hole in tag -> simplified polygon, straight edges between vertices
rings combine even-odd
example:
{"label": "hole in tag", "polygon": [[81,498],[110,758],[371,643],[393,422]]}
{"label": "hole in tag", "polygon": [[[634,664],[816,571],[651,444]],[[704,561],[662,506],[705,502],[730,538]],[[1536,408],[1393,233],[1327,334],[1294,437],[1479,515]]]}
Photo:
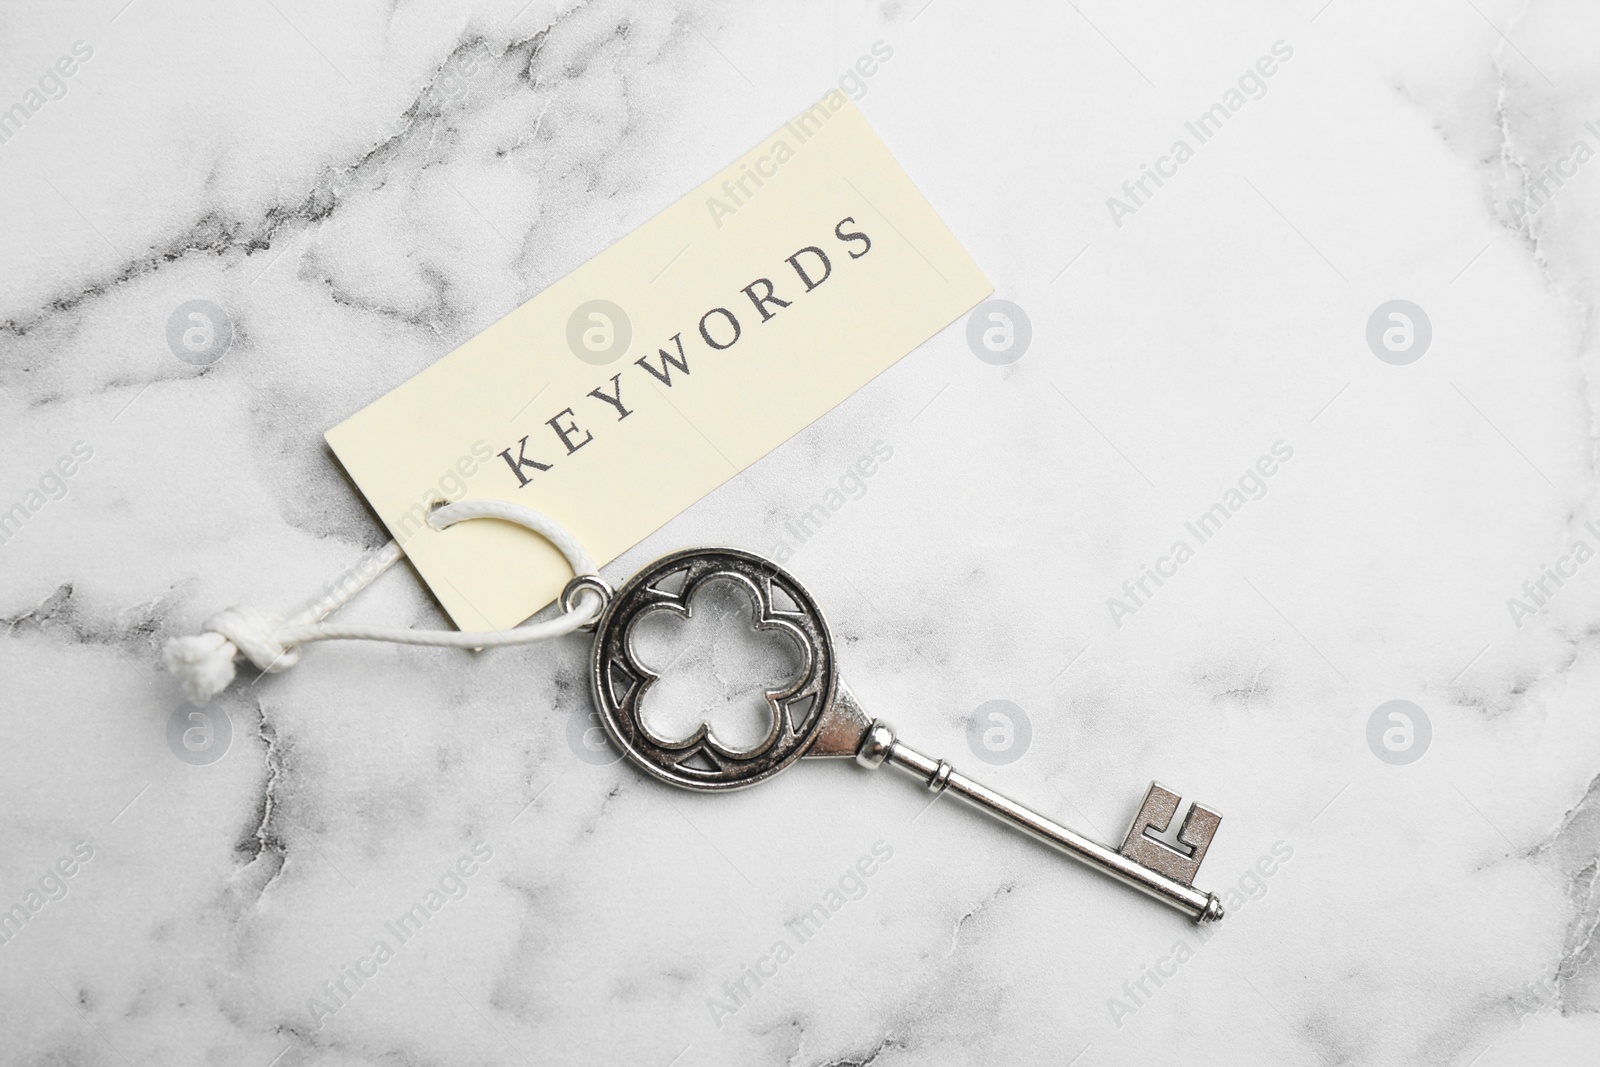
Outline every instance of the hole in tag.
{"label": "hole in tag", "polygon": [[718,745],[733,752],[753,752],[773,734],[774,712],[765,694],[787,688],[805,668],[805,656],[797,640],[784,630],[756,628],[758,606],[750,590],[735,580],[711,577],[695,587],[688,601],[689,618],[662,608],[642,616],[633,624],[629,638],[635,659],[659,677],[640,698],[639,719],[649,733],[668,742],[687,739],[704,721]]}

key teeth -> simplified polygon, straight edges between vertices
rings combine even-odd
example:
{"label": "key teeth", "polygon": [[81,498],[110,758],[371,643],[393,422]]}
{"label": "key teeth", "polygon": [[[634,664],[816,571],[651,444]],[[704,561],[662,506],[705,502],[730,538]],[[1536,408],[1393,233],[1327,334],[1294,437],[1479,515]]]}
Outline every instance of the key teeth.
{"label": "key teeth", "polygon": [[1196,802],[1191,804],[1178,836],[1179,840],[1193,849],[1191,858],[1198,868],[1220,824],[1222,815]]}
{"label": "key teeth", "polygon": [[1121,854],[1140,864],[1186,885],[1192,884],[1222,818],[1219,813],[1198,803],[1191,803],[1177,836],[1178,840],[1192,850],[1190,855],[1185,855],[1165,843],[1147,835],[1147,829],[1165,833],[1176,813],[1181,797],[1153,780],[1120,850]]}

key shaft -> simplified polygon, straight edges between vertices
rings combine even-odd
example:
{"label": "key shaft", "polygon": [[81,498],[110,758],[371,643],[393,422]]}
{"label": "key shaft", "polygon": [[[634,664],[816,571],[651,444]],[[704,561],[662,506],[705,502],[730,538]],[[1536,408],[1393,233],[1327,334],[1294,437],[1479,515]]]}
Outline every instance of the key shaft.
{"label": "key shaft", "polygon": [[868,729],[856,753],[857,763],[872,769],[887,763],[922,781],[934,793],[949,792],[976,809],[1182,912],[1199,924],[1222,919],[1223,909],[1215,894],[1205,893],[1055,822],[956,771],[948,761],[930,758],[898,740],[891,727],[879,720]]}

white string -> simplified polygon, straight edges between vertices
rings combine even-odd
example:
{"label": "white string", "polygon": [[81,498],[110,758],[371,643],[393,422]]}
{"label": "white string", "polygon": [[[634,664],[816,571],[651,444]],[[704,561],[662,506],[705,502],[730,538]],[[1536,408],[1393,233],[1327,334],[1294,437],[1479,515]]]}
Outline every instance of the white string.
{"label": "white string", "polygon": [[[325,640],[371,640],[401,644],[478,649],[525,644],[573,633],[596,618],[604,603],[595,589],[580,589],[571,610],[545,622],[492,633],[430,630],[328,623],[320,621],[350,601],[403,556],[399,543],[392,541],[364,557],[327,586],[324,594],[287,618],[244,606],[232,607],[208,619],[201,634],[169,639],[162,652],[167,669],[178,677],[189,699],[201,704],[231,684],[235,676],[235,659],[242,656],[264,673],[281,673],[299,662],[302,645]],[[492,518],[514,523],[540,534],[561,551],[576,575],[592,575],[598,571],[591,556],[571,534],[548,517],[525,507],[497,500],[473,500],[438,507],[429,514],[428,523],[439,531],[464,520]]]}

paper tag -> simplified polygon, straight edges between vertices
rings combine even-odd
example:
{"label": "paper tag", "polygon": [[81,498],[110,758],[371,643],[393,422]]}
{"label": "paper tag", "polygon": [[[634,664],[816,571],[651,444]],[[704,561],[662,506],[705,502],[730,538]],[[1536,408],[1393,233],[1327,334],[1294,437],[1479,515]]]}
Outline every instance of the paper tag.
{"label": "paper tag", "polygon": [[424,520],[433,501],[497,497],[542,511],[572,531],[604,565],[812,422],[992,292],[993,288],[849,100],[836,91],[775,133],[743,158],[459,348],[327,433],[330,446],[455,623],[464,630],[509,629],[552,601],[572,575],[562,556],[540,538],[511,525],[482,520],[435,532]]}

